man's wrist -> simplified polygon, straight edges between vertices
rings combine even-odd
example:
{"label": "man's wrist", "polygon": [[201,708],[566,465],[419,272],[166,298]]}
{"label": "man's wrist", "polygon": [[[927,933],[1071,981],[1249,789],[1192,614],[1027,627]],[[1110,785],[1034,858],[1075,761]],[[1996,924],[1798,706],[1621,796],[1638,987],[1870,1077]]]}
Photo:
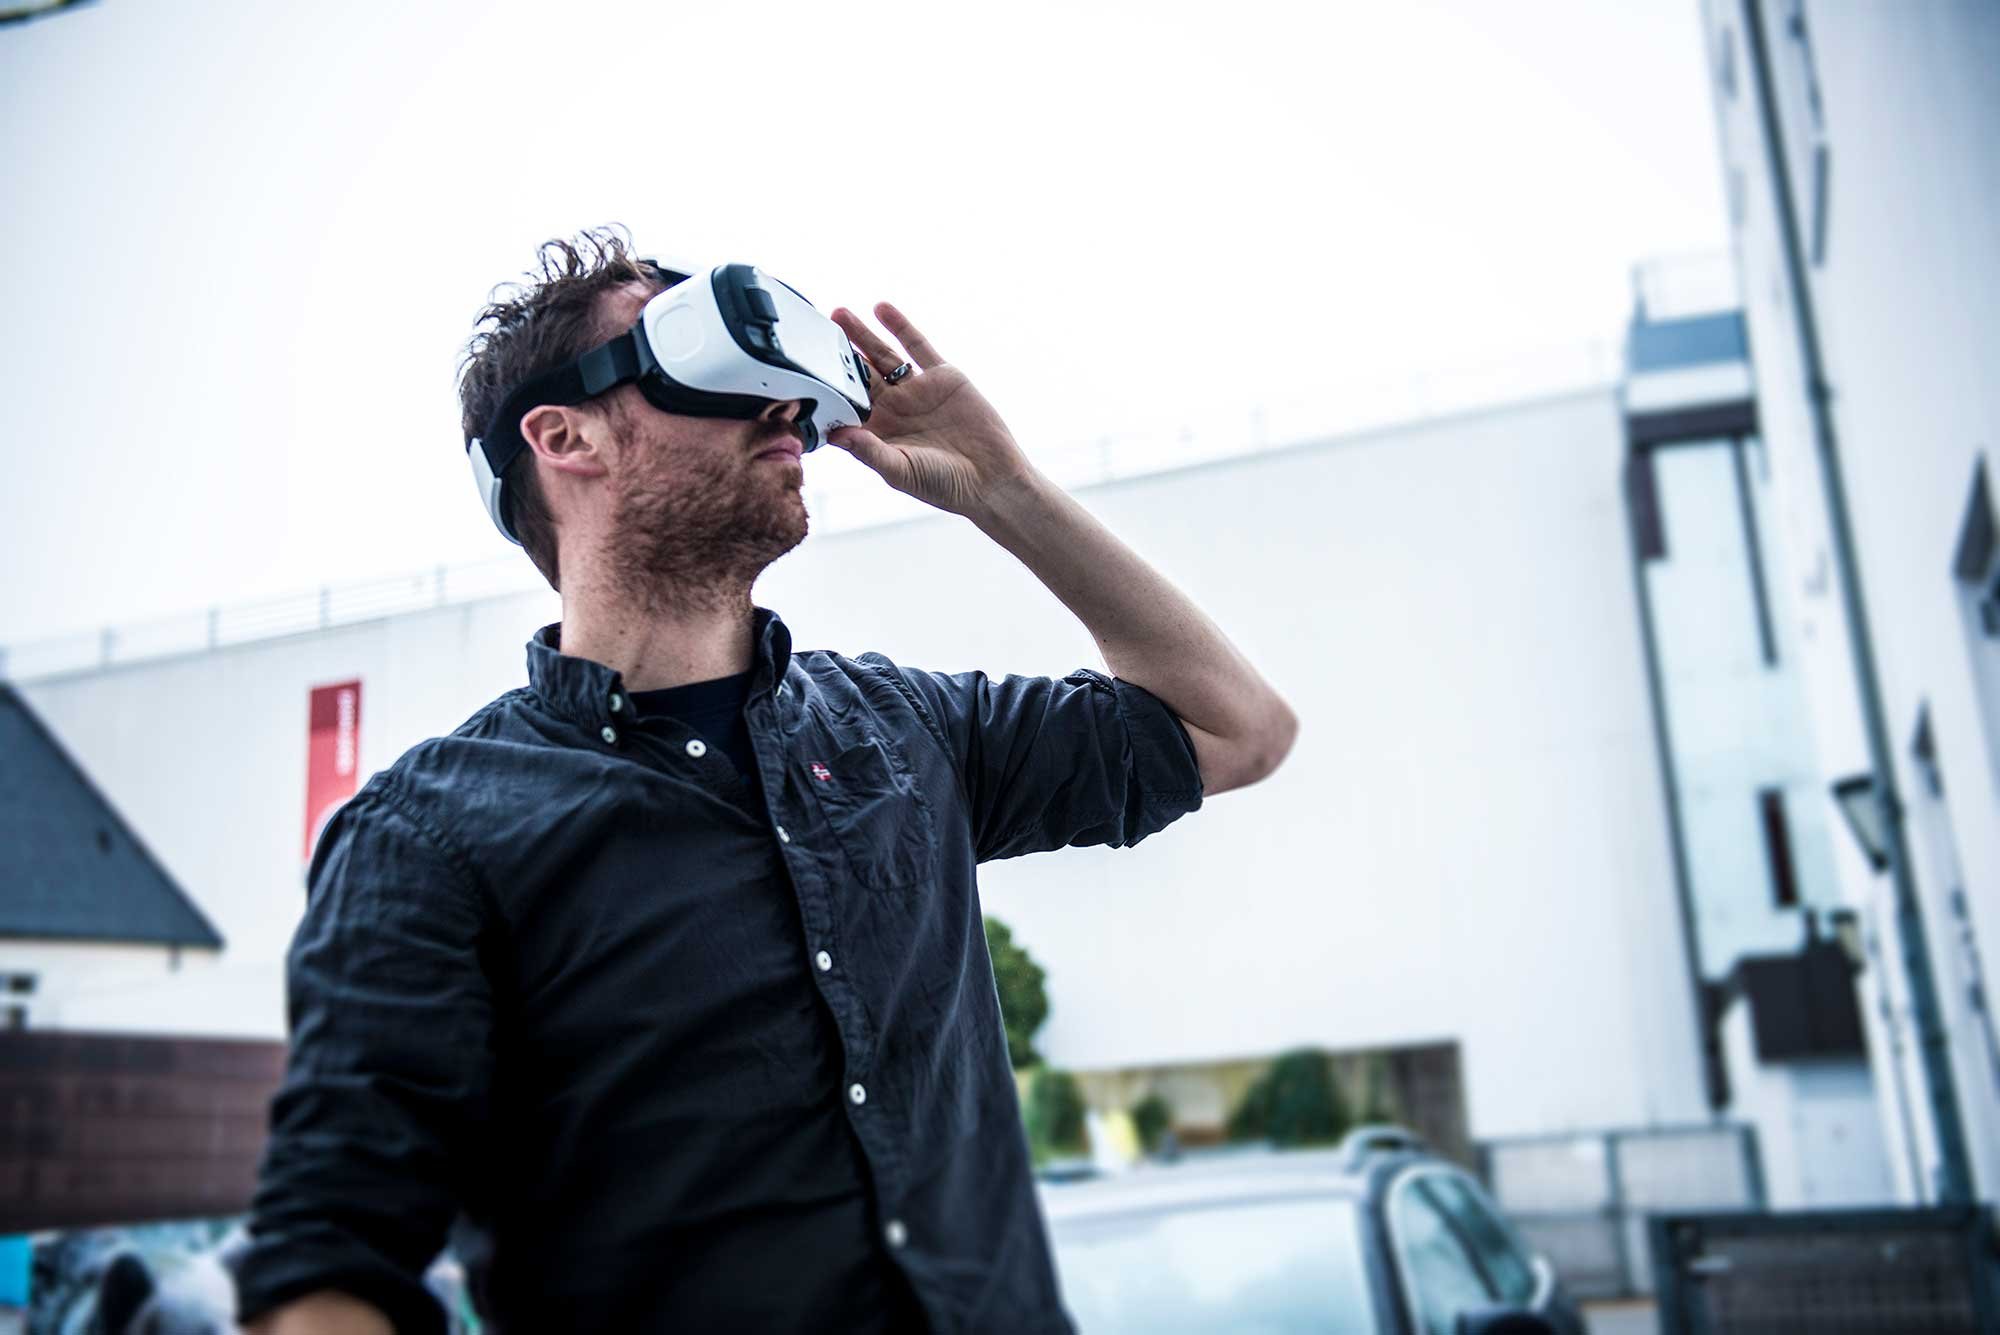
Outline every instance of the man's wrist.
{"label": "man's wrist", "polygon": [[982,532],[1004,546],[1013,547],[1011,539],[1040,519],[1045,519],[1061,490],[1043,473],[1030,464],[1019,473],[986,489],[982,494],[979,505],[966,515]]}

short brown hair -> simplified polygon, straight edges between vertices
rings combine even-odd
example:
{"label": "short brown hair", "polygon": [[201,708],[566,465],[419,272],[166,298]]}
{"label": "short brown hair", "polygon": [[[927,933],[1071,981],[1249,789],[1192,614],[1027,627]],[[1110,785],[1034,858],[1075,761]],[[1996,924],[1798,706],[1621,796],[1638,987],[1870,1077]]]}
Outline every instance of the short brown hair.
{"label": "short brown hair", "polygon": [[[598,301],[606,292],[634,281],[662,286],[662,272],[633,254],[628,231],[613,224],[580,232],[572,239],[550,239],[537,247],[537,264],[521,281],[497,287],[478,316],[460,367],[458,385],[465,439],[481,435],[508,394],[519,384],[565,363],[621,331],[604,327]],[[560,589],[555,523],[540,485],[532,454],[524,451],[507,470],[508,519],[536,567],[554,588]]]}

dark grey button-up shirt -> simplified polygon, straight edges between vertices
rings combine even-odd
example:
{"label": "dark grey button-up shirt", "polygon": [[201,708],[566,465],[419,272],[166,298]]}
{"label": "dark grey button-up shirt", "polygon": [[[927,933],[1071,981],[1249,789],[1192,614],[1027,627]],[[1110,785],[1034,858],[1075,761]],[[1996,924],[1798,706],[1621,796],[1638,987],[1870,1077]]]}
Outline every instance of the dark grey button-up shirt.
{"label": "dark grey button-up shirt", "polygon": [[292,1047],[253,1204],[252,1245],[236,1269],[240,1321],[324,1286],[352,1292],[386,1310],[401,1331],[441,1331],[442,1315],[417,1278],[450,1235],[489,1330],[823,1329],[889,1325],[913,1303],[934,1331],[1068,1330],[1037,1206],[975,888],[976,863],[1074,844],[1132,844],[1201,804],[1201,782],[1186,729],[1146,690],[1085,670],[1060,680],[904,669],[880,656],[792,650],[783,622],[759,608],[747,718],[761,784],[745,783],[726,755],[673,718],[637,716],[618,673],[560,651],[554,625],[529,643],[529,683],[375,775],[330,824],[314,856],[306,914],[287,956]]}

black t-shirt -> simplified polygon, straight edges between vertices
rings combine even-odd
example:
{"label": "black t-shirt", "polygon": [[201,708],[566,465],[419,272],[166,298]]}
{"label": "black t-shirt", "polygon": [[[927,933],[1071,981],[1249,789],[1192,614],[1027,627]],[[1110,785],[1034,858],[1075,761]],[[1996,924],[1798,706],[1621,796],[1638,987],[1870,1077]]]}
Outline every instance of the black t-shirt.
{"label": "black t-shirt", "polygon": [[[794,1226],[789,1240],[769,1225],[761,1249],[722,1249],[705,1257],[706,1280],[719,1289],[746,1293],[761,1290],[774,1311],[811,1311],[832,1330],[899,1335],[925,1330],[927,1322],[904,1277],[873,1245],[855,1246],[868,1233],[843,1230],[839,1225],[865,1208],[865,1165],[838,1126],[825,1125],[832,1142],[803,1127],[793,1138],[802,1149],[800,1165],[784,1179],[797,1199],[788,1215]],[[639,717],[674,718],[728,758],[748,788],[748,805],[763,810],[759,774],[745,711],[754,670],[731,676],[629,695]],[[786,1270],[781,1257],[793,1248],[816,1259],[814,1268],[837,1277],[817,1290],[800,1274]],[[819,1208],[796,1208],[808,1200]]]}
{"label": "black t-shirt", "polygon": [[744,708],[750,690],[751,670],[733,676],[686,684],[676,687],[631,693],[632,701],[640,716],[662,716],[676,719],[697,733],[707,744],[724,752],[753,791],[759,789],[759,777]]}

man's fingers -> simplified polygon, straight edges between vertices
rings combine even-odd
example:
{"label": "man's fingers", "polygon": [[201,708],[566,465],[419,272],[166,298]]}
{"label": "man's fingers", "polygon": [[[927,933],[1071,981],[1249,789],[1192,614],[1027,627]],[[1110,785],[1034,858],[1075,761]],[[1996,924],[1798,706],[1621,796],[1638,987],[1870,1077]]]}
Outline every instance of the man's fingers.
{"label": "man's fingers", "polygon": [[829,438],[830,443],[848,452],[872,470],[893,482],[900,476],[899,470],[908,466],[901,451],[885,443],[871,431],[859,427],[841,428]]}
{"label": "man's fingers", "polygon": [[906,359],[857,316],[843,308],[836,308],[832,317],[847,334],[850,339],[864,354],[877,373],[878,380]]}
{"label": "man's fingers", "polygon": [[875,313],[899,342],[919,368],[927,370],[943,363],[944,359],[906,316],[890,303],[882,302],[875,306]]}

